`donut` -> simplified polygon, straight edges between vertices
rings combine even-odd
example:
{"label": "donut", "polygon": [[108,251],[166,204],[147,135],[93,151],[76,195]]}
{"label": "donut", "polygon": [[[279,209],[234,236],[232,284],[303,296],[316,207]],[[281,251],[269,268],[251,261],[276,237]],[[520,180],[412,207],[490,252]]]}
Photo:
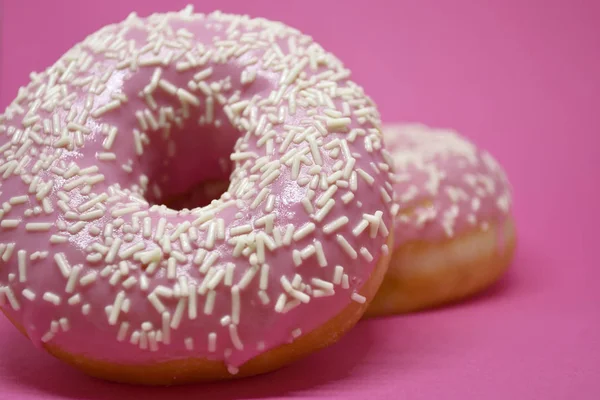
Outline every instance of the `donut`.
{"label": "donut", "polygon": [[515,224],[511,214],[511,188],[503,169],[489,153],[480,149],[455,131],[448,129],[438,129],[415,123],[383,125],[384,141],[393,159],[396,174],[394,186],[395,218],[394,246],[388,271],[380,288],[364,316],[370,317],[412,312],[453,303],[482,291],[498,280],[511,264],[516,244]]}
{"label": "donut", "polygon": [[[89,375],[113,381],[152,385],[166,385],[249,376],[271,371],[336,341],[360,319],[384,277],[393,241],[393,176],[389,157],[384,148],[377,108],[360,86],[350,80],[350,71],[334,56],[301,32],[276,21],[218,12],[200,14],[187,7],[181,11],[139,17],[134,13],[120,23],[107,25],[67,51],[54,65],[32,76],[0,118],[0,308],[30,342]],[[203,182],[215,182],[228,181],[225,191],[205,204],[189,204],[196,199],[188,194]]]}

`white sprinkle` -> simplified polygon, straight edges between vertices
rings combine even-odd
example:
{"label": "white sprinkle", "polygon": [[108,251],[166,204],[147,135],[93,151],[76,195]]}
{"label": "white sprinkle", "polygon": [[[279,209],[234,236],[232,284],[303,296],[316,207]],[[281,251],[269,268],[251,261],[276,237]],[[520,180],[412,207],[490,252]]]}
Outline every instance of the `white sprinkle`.
{"label": "white sprinkle", "polygon": [[200,248],[201,249],[198,249],[194,257],[193,262],[194,264],[198,265],[202,264],[203,260],[204,260],[207,253],[208,252],[204,249]]}
{"label": "white sprinkle", "polygon": [[124,291],[120,291],[116,296],[112,307],[108,321],[110,325],[116,325],[117,321],[123,305],[123,303],[125,299],[125,293]]}
{"label": "white sprinkle", "polygon": [[19,196],[14,196],[9,199],[9,203],[12,205],[16,205],[23,204],[27,202],[29,198],[27,195],[23,195]]}
{"label": "white sprinkle", "polygon": [[285,314],[298,306],[302,303],[301,301],[295,298],[287,303],[281,312]]}
{"label": "white sprinkle", "polygon": [[3,245],[5,244],[0,245],[0,253],[2,253],[2,259],[5,263],[9,260],[12,255],[13,251],[14,251],[15,243],[10,243],[7,245]]}
{"label": "white sprinkle", "polygon": [[194,348],[194,341],[192,337],[186,337],[188,338],[184,339],[184,344],[187,350],[192,351]]}
{"label": "white sprinkle", "polygon": [[67,229],[67,230],[70,234],[74,235],[78,233],[83,230],[86,226],[87,225],[86,222],[80,221],[70,225]]}
{"label": "white sprinkle", "polygon": [[186,221],[178,225],[174,232],[171,234],[170,239],[171,241],[175,241],[179,238],[182,233],[186,232],[190,229],[191,225],[190,221]]}
{"label": "white sprinkle", "polygon": [[160,248],[156,247],[154,249],[142,252],[138,252],[134,257],[135,259],[139,259],[142,264],[149,265],[153,263],[158,263],[163,258],[163,254]]}
{"label": "white sprinkle", "polygon": [[137,279],[133,276],[129,276],[122,284],[122,286],[127,289],[129,289],[134,286],[137,282]]}
{"label": "white sprinkle", "polygon": [[372,185],[373,184],[375,179],[369,174],[362,169],[358,168],[357,171],[360,176],[370,185]]}
{"label": "white sprinkle", "polygon": [[137,155],[140,156],[143,154],[143,148],[141,136],[140,132],[136,129],[133,129],[134,142],[135,150]]}
{"label": "white sprinkle", "polygon": [[124,321],[124,322],[121,323],[117,336],[117,341],[122,342],[124,341],[127,335],[127,333],[129,329],[129,322]]}
{"label": "white sprinkle", "polygon": [[239,324],[240,320],[241,304],[240,295],[240,291],[239,286],[235,285],[231,288],[232,308],[232,318],[233,324]]}
{"label": "white sprinkle", "polygon": [[96,204],[101,203],[107,200],[108,199],[108,195],[107,193],[103,193],[99,195],[98,195],[84,203],[79,206],[78,209],[80,212],[84,212],[90,209],[96,205]]}
{"label": "white sprinkle", "polygon": [[80,273],[83,268],[81,265],[76,265],[71,269],[65,290],[66,293],[73,293],[75,289],[77,283],[77,279]]}
{"label": "white sprinkle", "polygon": [[275,312],[282,313],[283,313],[283,309],[285,308],[285,304],[287,301],[287,297],[285,293],[281,293],[277,299],[277,301],[275,304]]}
{"label": "white sprinkle", "polygon": [[122,275],[120,271],[115,271],[109,280],[109,284],[113,286],[117,285],[117,282],[118,284],[120,280]]}
{"label": "white sprinkle", "polygon": [[64,253],[59,253],[55,254],[54,259],[62,274],[64,278],[68,278],[70,274],[71,269],[67,261]]}
{"label": "white sprinkle", "polygon": [[366,302],[366,298],[363,296],[355,292],[353,294],[352,292],[351,299],[354,301],[358,303],[363,304]]}
{"label": "white sprinkle", "polygon": [[236,265],[230,262],[226,264],[226,271],[225,275],[224,284],[227,286],[231,286],[233,283],[233,273]]}
{"label": "white sprinkle", "polygon": [[340,234],[336,234],[336,239],[337,241],[344,250],[352,259],[356,259],[358,256],[357,252],[352,247],[346,239],[345,237]]}
{"label": "white sprinkle", "polygon": [[294,289],[298,289],[301,287],[302,283],[302,277],[300,274],[296,273],[292,281],[292,286]]}
{"label": "white sprinkle", "polygon": [[146,131],[148,130],[148,126],[146,121],[144,117],[144,113],[141,111],[139,110],[135,112],[135,116],[137,119],[141,129],[143,130],[141,131]]}
{"label": "white sprinkle", "polygon": [[317,207],[322,207],[330,200],[337,190],[339,188],[335,185],[331,185],[317,200],[316,203]]}
{"label": "white sprinkle", "polygon": [[195,106],[199,106],[200,102],[198,98],[189,92],[184,89],[180,88],[179,88],[176,93],[179,100],[183,103],[190,103],[194,105]]}
{"label": "white sprinkle", "polygon": [[328,263],[327,262],[324,251],[322,245],[320,241],[316,240],[314,243],[315,248],[318,262],[321,267],[326,267]]}
{"label": "white sprinkle", "polygon": [[110,102],[92,112],[92,117],[97,118],[101,116],[103,114],[118,108],[121,104],[119,100],[114,100]]}
{"label": "white sprinkle", "polygon": [[219,253],[215,252],[211,252],[208,257],[205,258],[204,261],[199,269],[199,272],[205,274],[218,258],[219,257]]}
{"label": "white sprinkle", "polygon": [[349,222],[349,220],[347,216],[341,216],[335,220],[325,225],[323,229],[324,233],[329,234],[334,232]]}
{"label": "white sprinkle", "polygon": [[189,291],[188,302],[188,318],[191,320],[195,320],[197,316],[197,295],[196,288],[194,284],[189,284],[188,291]]}
{"label": "white sprinkle", "polygon": [[[22,291],[22,295],[27,299],[31,301],[34,301],[36,297],[35,293],[31,290],[27,288]],[[1,291],[0,293],[1,295]]]}
{"label": "white sprinkle", "polygon": [[211,352],[215,352],[216,350],[217,333],[211,332],[208,336],[208,351]]}
{"label": "white sprinkle", "polygon": [[290,84],[294,83],[304,68],[308,65],[309,61],[309,58],[305,57],[304,57],[294,66],[287,76],[284,82],[283,82],[285,86],[292,85]]}
{"label": "white sprinkle", "polygon": [[312,214],[314,212],[314,208],[312,204],[309,199],[305,197],[305,198],[302,199],[301,202],[305,210],[308,214]]}
{"label": "white sprinkle", "polygon": [[140,277],[140,289],[143,291],[147,291],[149,287],[149,280],[147,276],[148,275],[142,274]]}
{"label": "white sprinkle", "polygon": [[130,339],[130,343],[134,345],[138,345],[140,341],[141,333],[138,331],[134,331],[131,336]]}
{"label": "white sprinkle", "polygon": [[237,326],[234,324],[230,324],[229,327],[229,331],[232,342],[235,348],[240,351],[244,349],[243,343],[242,343],[237,330]]}
{"label": "white sprinkle", "polygon": [[164,234],[165,229],[167,221],[164,217],[161,217],[158,222],[157,229],[154,236],[154,240],[158,242],[159,241],[161,240]]}
{"label": "white sprinkle", "polygon": [[252,208],[250,209],[254,209],[266,198],[270,191],[268,188],[263,188],[259,193],[257,197],[255,198],[250,207]]}
{"label": "white sprinkle", "polygon": [[323,163],[319,149],[318,149],[316,141],[313,139],[309,138],[309,144],[311,153],[313,157],[314,162],[318,165],[322,165]]}
{"label": "white sprinkle", "polygon": [[98,160],[103,161],[112,161],[117,159],[117,155],[115,153],[109,152],[98,152],[96,156]]}
{"label": "white sprinkle", "polygon": [[0,287],[0,304],[4,303],[4,295],[7,297],[10,304],[13,309],[13,310],[17,311],[20,309],[20,305],[18,301],[10,287]]}
{"label": "white sprinkle", "polygon": [[166,311],[166,309],[164,305],[160,300],[155,292],[151,292],[147,297],[148,300],[155,308],[161,314]]}
{"label": "white sprinkle", "polygon": [[105,262],[110,263],[114,261],[114,259],[118,253],[119,250],[123,240],[118,237],[115,237],[107,253],[105,258]]}
{"label": "white sprinkle", "polygon": [[170,344],[171,340],[170,329],[170,321],[171,317],[169,312],[167,311],[162,311],[164,312],[159,312],[161,313],[162,331],[162,339],[164,344]]}
{"label": "white sprinkle", "polygon": [[119,257],[123,259],[126,259],[132,256],[137,252],[142,251],[145,247],[145,243],[141,242],[139,242],[135,244],[124,250],[119,253]]}
{"label": "white sprinkle", "polygon": [[236,236],[252,232],[252,225],[248,224],[244,224],[246,225],[242,225],[234,227],[230,229],[230,235],[232,236]]}
{"label": "white sprinkle", "polygon": [[55,305],[56,306],[60,305],[61,301],[60,297],[57,295],[51,292],[45,292],[43,296],[43,300],[44,300]]}
{"label": "white sprinkle", "polygon": [[186,300],[185,298],[181,298],[178,303],[175,312],[171,321],[170,327],[173,329],[177,329],[181,323],[186,304]]}
{"label": "white sprinkle", "polygon": [[268,176],[259,183],[259,187],[262,188],[270,184],[278,178],[281,172],[279,169],[275,169],[277,170],[272,171]]}
{"label": "white sprinkle", "polygon": [[222,326],[226,326],[230,324],[231,322],[231,317],[229,315],[225,315],[220,319],[220,323]]}
{"label": "white sprinkle", "polygon": [[212,74],[214,68],[210,67],[200,71],[193,76],[196,81],[201,81],[207,78]]}
{"label": "white sprinkle", "polygon": [[294,231],[294,225],[290,224],[288,224],[282,241],[284,245],[289,246],[291,243]]}
{"label": "white sprinkle", "polygon": [[392,202],[392,198],[384,187],[380,187],[380,192],[385,203],[389,203]]}
{"label": "white sprinkle", "polygon": [[0,223],[0,227],[7,229],[12,229],[17,228],[21,221],[17,219],[5,219],[7,220],[2,220]]}
{"label": "white sprinkle", "polygon": [[110,129],[106,139],[105,139],[103,143],[103,147],[107,150],[111,149],[114,142],[116,138],[118,132],[118,128],[114,126],[110,128]]}
{"label": "white sprinkle", "polygon": [[27,251],[25,250],[19,250],[17,254],[18,260],[19,282],[23,283],[27,281]]}
{"label": "white sprinkle", "polygon": [[265,291],[261,290],[259,290],[258,293],[258,295],[263,305],[267,305],[271,302],[270,301],[268,294]]}
{"label": "white sprinkle", "polygon": [[330,282],[317,278],[312,278],[311,283],[312,281],[312,284],[320,288],[325,290],[330,291],[334,290],[334,284]]}
{"label": "white sprinkle", "polygon": [[82,286],[86,286],[96,281],[97,277],[97,272],[93,271],[83,276],[79,281],[80,285]]}
{"label": "white sprinkle", "polygon": [[176,272],[177,274],[176,265],[176,259],[172,257],[169,257],[167,261],[167,279],[168,279],[172,280],[176,278]]}
{"label": "white sprinkle", "polygon": [[275,196],[271,194],[270,194],[267,199],[267,202],[265,206],[265,212],[269,213],[273,211],[275,206]]}
{"label": "white sprinkle", "polygon": [[208,249],[212,249],[214,246],[216,238],[216,234],[215,229],[216,231],[216,225],[214,221],[212,221],[209,225],[206,239],[205,246]]}
{"label": "white sprinkle", "polygon": [[269,265],[267,264],[263,264],[261,268],[261,273],[260,277],[259,288],[262,290],[267,290],[268,286],[269,272]]}
{"label": "white sprinkle", "polygon": [[364,258],[369,262],[373,261],[373,259],[374,259],[372,255],[366,247],[361,247],[360,252],[363,257]]}
{"label": "white sprinkle", "polygon": [[172,298],[174,293],[172,289],[166,286],[160,285],[159,285],[155,288],[154,292],[158,295],[167,298]]}
{"label": "white sprinkle", "polygon": [[358,188],[357,172],[355,171],[353,171],[350,178],[350,188],[352,191],[356,191]]}
{"label": "white sprinkle", "polygon": [[365,219],[362,219],[356,226],[352,231],[352,232],[354,236],[358,236],[369,226],[369,222]]}
{"label": "white sprinkle", "polygon": [[297,267],[301,265],[303,261],[301,252],[295,249],[294,249],[292,253],[292,256],[294,264]]}
{"label": "white sprinkle", "polygon": [[212,290],[210,290],[207,295],[206,297],[204,309],[204,314],[209,315],[213,314],[212,313],[214,308],[215,302],[216,291]]}
{"label": "white sprinkle", "polygon": [[80,294],[76,294],[72,296],[68,299],[68,304],[72,306],[75,305],[79,304],[81,301],[81,296]]}
{"label": "white sprinkle", "polygon": [[349,279],[347,274],[343,274],[342,279],[342,285],[341,285],[343,289],[348,289],[349,287]]}
{"label": "white sprinkle", "polygon": [[301,240],[314,231],[316,227],[314,223],[310,222],[305,224],[301,227],[302,228],[297,229],[293,235],[293,241],[297,241]]}
{"label": "white sprinkle", "polygon": [[123,216],[127,214],[133,213],[137,211],[139,211],[139,206],[135,205],[134,206],[126,207],[118,209],[112,210],[111,214],[113,218],[117,218]]}
{"label": "white sprinkle", "polygon": [[333,199],[329,199],[323,208],[320,209],[314,216],[314,220],[318,221],[316,222],[321,222],[328,214],[331,211],[335,204],[335,200]]}
{"label": "white sprinkle", "polygon": [[151,218],[149,217],[145,217],[143,221],[143,228],[142,226],[143,237],[148,238],[151,236]]}
{"label": "white sprinkle", "polygon": [[[338,181],[342,178],[343,173],[340,169],[329,176],[327,178],[327,182],[328,184],[332,184]],[[342,160],[338,161],[341,162],[341,161]]]}
{"label": "white sprinkle", "polygon": [[225,274],[225,270],[223,269],[219,269],[211,278],[207,285],[208,290],[213,290],[216,288],[223,278]]}

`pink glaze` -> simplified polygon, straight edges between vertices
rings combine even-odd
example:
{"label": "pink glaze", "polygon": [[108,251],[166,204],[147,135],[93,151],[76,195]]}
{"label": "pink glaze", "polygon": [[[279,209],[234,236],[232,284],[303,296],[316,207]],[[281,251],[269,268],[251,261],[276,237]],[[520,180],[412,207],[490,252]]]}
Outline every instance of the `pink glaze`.
{"label": "pink glaze", "polygon": [[[396,211],[395,234],[394,238],[396,246],[415,240],[432,241],[449,238],[473,229],[488,229],[490,223],[503,223],[509,216],[511,205],[510,185],[501,167],[489,153],[480,149],[457,133],[447,129],[434,129],[421,124],[391,124],[383,127],[384,139],[387,148],[393,158],[396,175],[394,187],[396,202],[399,207]],[[499,229],[499,251],[503,246],[503,229]]]}
{"label": "pink glaze", "polygon": [[[0,118],[1,152],[0,304],[6,313],[22,326],[35,344],[47,343],[87,358],[125,364],[145,364],[193,357],[224,360],[233,374],[243,362],[321,326],[353,301],[365,301],[359,292],[382,254],[391,224],[391,175],[382,145],[377,109],[336,58],[293,28],[266,20],[214,13],[204,17],[188,8],[179,13],[155,15],[143,20],[132,14],[125,22],[103,28],[67,52],[54,66],[33,77]],[[159,205],[161,198],[182,194],[203,180],[228,178],[231,182],[227,192],[207,206],[177,211]]]}

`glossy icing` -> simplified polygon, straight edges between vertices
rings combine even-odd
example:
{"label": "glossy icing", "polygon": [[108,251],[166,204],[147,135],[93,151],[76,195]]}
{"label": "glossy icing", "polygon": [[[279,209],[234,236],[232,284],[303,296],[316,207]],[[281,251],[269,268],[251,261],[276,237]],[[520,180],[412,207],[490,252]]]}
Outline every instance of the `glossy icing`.
{"label": "glossy icing", "polygon": [[[106,26],[74,47],[43,73],[35,73],[0,118],[0,306],[24,329],[35,344],[50,343],[72,354],[115,363],[136,364],[191,358],[223,359],[233,374],[242,363],[322,325],[353,301],[365,301],[358,293],[375,267],[392,225],[391,207],[392,187],[387,154],[382,146],[378,111],[339,60],[297,30],[279,23],[220,13],[194,14],[190,7],[178,13],[156,14],[144,20],[133,14],[122,23]],[[162,198],[183,194],[198,182],[230,178],[229,190],[208,206],[177,211],[159,205]]]}
{"label": "glossy icing", "polygon": [[394,211],[396,215],[394,240],[397,246],[412,241],[435,241],[452,237],[471,229],[488,229],[490,222],[503,222],[509,217],[511,206],[511,192],[510,185],[502,168],[488,152],[479,148],[453,130],[432,128],[422,124],[386,124],[382,129],[386,146],[393,159],[396,173],[394,188],[396,206]]}

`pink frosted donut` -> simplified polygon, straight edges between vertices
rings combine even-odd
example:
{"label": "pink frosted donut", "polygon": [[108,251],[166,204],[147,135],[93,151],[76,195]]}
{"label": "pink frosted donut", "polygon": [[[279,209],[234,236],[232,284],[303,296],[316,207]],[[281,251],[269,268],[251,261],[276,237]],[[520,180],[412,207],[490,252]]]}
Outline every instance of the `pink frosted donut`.
{"label": "pink frosted donut", "polygon": [[[250,375],[272,370],[336,340],[359,319],[383,278],[388,261],[387,243],[392,241],[392,179],[382,142],[377,109],[338,59],[296,30],[276,22],[216,12],[209,15],[194,14],[190,6],[183,11],[140,18],[133,14],[121,23],[106,26],[75,46],[44,72],[34,74],[0,118],[0,304],[5,314],[34,344],[90,374],[112,380],[150,384],[169,384]],[[227,191],[209,204],[172,210],[161,200],[184,195],[202,181],[229,179]]]}
{"label": "pink frosted donut", "polygon": [[454,131],[446,129],[433,129],[421,124],[393,124],[383,127],[384,139],[394,161],[396,175],[394,187],[396,205],[393,210],[395,216],[394,248],[389,268],[383,283],[367,312],[367,316],[381,315],[413,311],[458,300],[482,290],[498,280],[509,265],[513,255],[516,238],[511,212],[511,196],[510,185],[502,168],[488,152],[480,149]]}

